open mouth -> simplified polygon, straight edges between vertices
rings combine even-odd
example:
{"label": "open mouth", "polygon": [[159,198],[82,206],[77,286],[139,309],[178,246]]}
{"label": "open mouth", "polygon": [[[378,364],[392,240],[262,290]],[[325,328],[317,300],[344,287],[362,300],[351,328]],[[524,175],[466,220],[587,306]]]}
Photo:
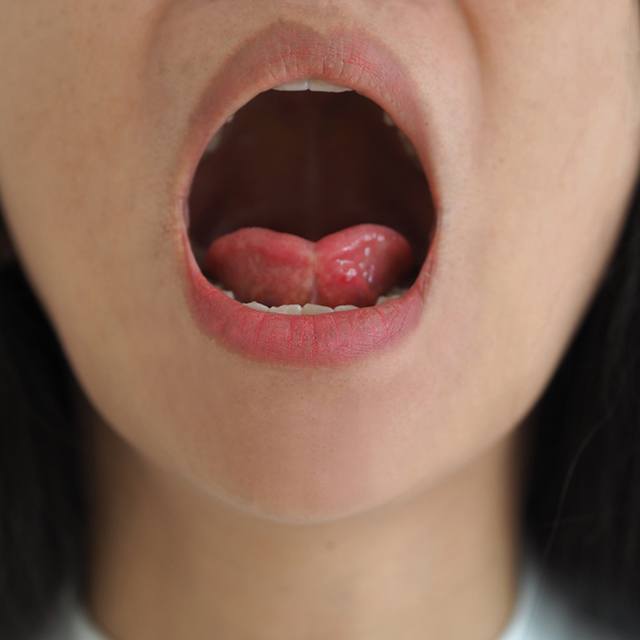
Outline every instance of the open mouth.
{"label": "open mouth", "polygon": [[259,94],[230,117],[210,141],[196,169],[189,198],[188,237],[198,268],[210,284],[224,292],[229,299],[264,314],[313,315],[354,312],[361,308],[381,306],[404,295],[412,287],[424,265],[435,230],[435,209],[427,178],[412,142],[374,101],[350,89],[318,80],[297,80]]}
{"label": "open mouth", "polygon": [[190,116],[190,124],[180,161],[176,199],[178,221],[177,251],[184,274],[184,294],[196,328],[219,348],[258,362],[296,367],[343,366],[386,350],[408,338],[419,327],[434,282],[441,235],[438,212],[442,196],[434,161],[437,153],[427,126],[431,105],[403,63],[386,43],[361,29],[338,29],[321,33],[304,24],[278,20],[243,42],[212,78]]}

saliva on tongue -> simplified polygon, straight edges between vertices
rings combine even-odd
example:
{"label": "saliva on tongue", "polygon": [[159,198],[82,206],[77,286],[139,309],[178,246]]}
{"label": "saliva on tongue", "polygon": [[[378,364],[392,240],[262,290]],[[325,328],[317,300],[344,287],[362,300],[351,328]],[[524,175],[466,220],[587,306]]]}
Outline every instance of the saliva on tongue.
{"label": "saliva on tongue", "polygon": [[408,275],[414,265],[414,257],[410,244],[403,235],[386,226],[373,224],[359,224],[325,236],[316,242],[295,235],[258,227],[246,227],[220,237],[211,244],[205,258],[205,267],[212,277],[234,292],[236,299],[242,302],[256,301],[269,306],[312,303],[332,307],[343,305],[374,306],[377,299]]}

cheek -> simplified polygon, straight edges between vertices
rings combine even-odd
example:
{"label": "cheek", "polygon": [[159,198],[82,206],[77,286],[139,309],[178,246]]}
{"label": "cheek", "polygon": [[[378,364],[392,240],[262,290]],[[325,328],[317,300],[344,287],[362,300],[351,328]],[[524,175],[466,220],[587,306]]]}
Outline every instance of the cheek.
{"label": "cheek", "polygon": [[[590,303],[610,259],[621,230],[638,167],[639,113],[637,60],[628,55],[638,36],[626,27],[631,11],[622,5],[599,24],[601,39],[583,38],[584,32],[595,32],[594,11],[579,12],[573,29],[554,30],[544,23],[491,31],[494,36],[482,51],[482,99],[469,107],[474,119],[467,142],[468,170],[453,161],[443,169],[449,185],[457,185],[443,205],[445,227],[442,270],[434,299],[432,325],[424,331],[424,345],[449,344],[448,356],[425,358],[424,365],[435,362],[444,388],[466,406],[446,411],[447,425],[459,413],[459,431],[480,429],[486,437],[511,428],[542,393]],[[447,400],[430,398],[441,407]],[[458,136],[451,121],[451,138]]]}
{"label": "cheek", "polygon": [[[637,59],[629,54],[637,48],[637,7],[623,2],[604,17],[596,3],[585,3],[584,11],[572,13],[572,26],[556,37],[544,22],[516,47],[507,37],[502,51],[498,37],[493,55],[504,63],[488,66],[485,78],[485,106],[478,170],[468,183],[470,210],[464,221],[465,233],[478,236],[465,253],[476,258],[484,282],[479,289],[495,316],[491,322],[504,359],[502,371],[521,372],[524,386],[529,368],[532,388],[551,374],[588,307],[604,273],[622,228],[638,168],[640,105],[638,87],[640,76]],[[583,37],[587,32],[600,34],[597,39]],[[558,7],[558,17],[567,10]],[[456,250],[465,251],[464,242]]]}

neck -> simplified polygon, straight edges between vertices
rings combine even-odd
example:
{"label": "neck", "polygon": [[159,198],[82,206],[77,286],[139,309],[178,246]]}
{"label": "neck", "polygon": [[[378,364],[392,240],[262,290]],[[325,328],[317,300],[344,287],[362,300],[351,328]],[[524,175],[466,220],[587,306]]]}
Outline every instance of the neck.
{"label": "neck", "polygon": [[495,638],[508,622],[516,596],[520,549],[517,516],[516,438],[507,439],[438,485],[373,511],[331,523],[289,525],[258,519],[232,509],[142,458],[105,425],[94,419],[91,426],[94,482],[89,586],[86,598],[90,614],[108,636],[120,639],[217,638],[255,637],[282,640],[305,637],[347,639],[430,638]]}

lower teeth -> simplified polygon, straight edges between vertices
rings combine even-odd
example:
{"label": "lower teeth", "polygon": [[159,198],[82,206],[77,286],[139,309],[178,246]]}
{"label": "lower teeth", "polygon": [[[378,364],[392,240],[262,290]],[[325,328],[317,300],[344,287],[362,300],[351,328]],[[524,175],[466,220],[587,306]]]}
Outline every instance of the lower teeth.
{"label": "lower teeth", "polygon": [[[270,307],[255,301],[247,303],[241,303],[248,307],[258,311],[291,315],[317,315],[342,311],[348,311],[361,308],[354,305],[339,305],[334,308],[315,304],[308,303],[304,305],[293,304]],[[398,298],[406,293],[407,289],[398,287],[394,287],[387,295],[379,296],[375,306],[381,305],[389,300]],[[215,286],[231,299],[235,299],[235,295],[232,291],[226,290],[216,284]]]}

